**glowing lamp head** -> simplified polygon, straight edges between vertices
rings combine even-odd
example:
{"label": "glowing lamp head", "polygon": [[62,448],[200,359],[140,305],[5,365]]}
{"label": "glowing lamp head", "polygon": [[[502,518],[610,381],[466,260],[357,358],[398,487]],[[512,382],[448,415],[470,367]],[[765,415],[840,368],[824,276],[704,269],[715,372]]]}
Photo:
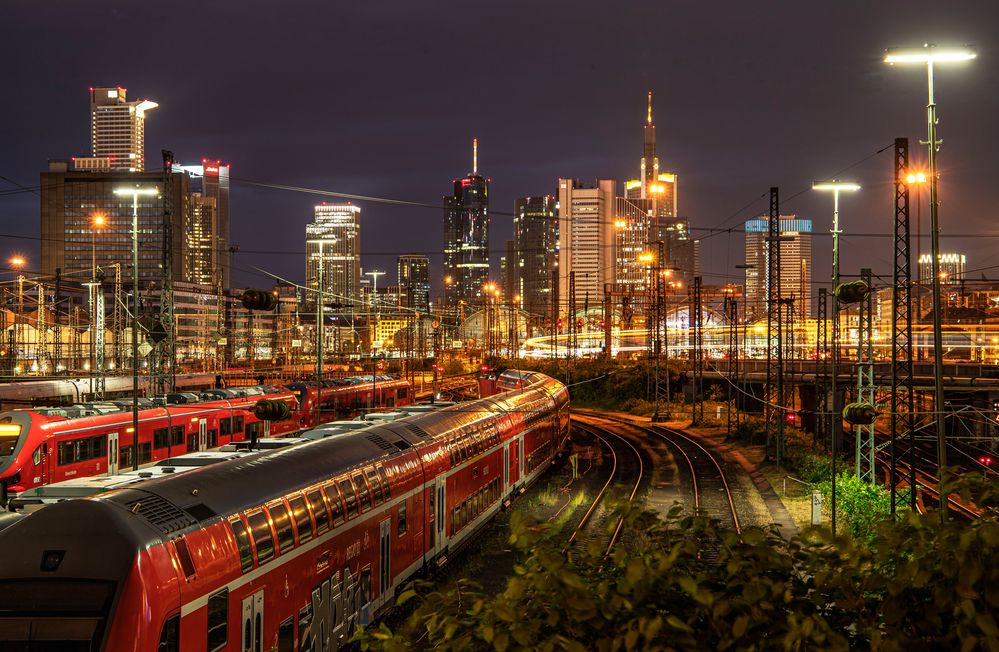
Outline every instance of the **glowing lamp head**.
{"label": "glowing lamp head", "polygon": [[975,49],[971,47],[940,47],[930,44],[924,44],[923,48],[893,48],[885,50],[884,62],[889,64],[926,63],[924,64],[939,63],[960,62],[972,60],[978,56]]}
{"label": "glowing lamp head", "polygon": [[852,192],[858,191],[862,188],[859,184],[851,182],[842,182],[833,180],[835,181],[813,183],[812,189],[817,191]]}
{"label": "glowing lamp head", "polygon": [[639,262],[648,263],[652,263],[655,259],[654,255],[650,252],[644,252],[639,254],[638,258]]}
{"label": "glowing lamp head", "polygon": [[14,256],[8,261],[11,266],[15,268],[19,268],[23,267],[26,263],[26,259],[21,256]]}
{"label": "glowing lamp head", "polygon": [[917,184],[921,184],[926,183],[927,177],[925,173],[920,171],[921,172],[911,172],[906,175],[905,179],[906,183],[912,185]]}
{"label": "glowing lamp head", "polygon": [[106,223],[106,216],[98,214],[93,217],[93,223],[94,227],[98,228],[103,227]]}

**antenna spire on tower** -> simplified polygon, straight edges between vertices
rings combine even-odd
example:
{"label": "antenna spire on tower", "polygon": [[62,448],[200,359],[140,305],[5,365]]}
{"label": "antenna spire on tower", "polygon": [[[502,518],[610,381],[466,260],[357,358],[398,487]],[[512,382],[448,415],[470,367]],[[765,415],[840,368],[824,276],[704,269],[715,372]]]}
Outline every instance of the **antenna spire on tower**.
{"label": "antenna spire on tower", "polygon": [[473,138],[473,175],[477,175],[477,138]]}
{"label": "antenna spire on tower", "polygon": [[652,125],[652,91],[649,89],[648,96],[647,122],[647,124]]}

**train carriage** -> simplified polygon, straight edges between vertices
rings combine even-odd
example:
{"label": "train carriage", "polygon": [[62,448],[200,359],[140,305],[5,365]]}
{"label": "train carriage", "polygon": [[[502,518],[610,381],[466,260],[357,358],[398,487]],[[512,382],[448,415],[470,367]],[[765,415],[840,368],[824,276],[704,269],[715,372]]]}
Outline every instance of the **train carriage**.
{"label": "train carriage", "polygon": [[[444,561],[499,509],[504,500],[540,473],[564,435],[558,415],[568,407],[568,394],[559,382],[537,374],[517,392],[412,416],[347,434],[213,466],[89,499],[62,502],[34,513],[0,532],[0,638],[12,642],[41,641],[61,649],[106,650],[337,650],[358,624],[369,622],[390,604],[399,585],[421,570]],[[549,457],[529,472],[524,451]]]}

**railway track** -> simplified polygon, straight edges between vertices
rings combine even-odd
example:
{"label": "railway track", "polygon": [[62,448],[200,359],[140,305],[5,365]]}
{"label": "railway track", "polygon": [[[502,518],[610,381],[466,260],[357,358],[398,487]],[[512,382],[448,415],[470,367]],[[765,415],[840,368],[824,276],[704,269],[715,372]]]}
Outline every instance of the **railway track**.
{"label": "railway track", "polygon": [[675,457],[686,467],[689,473],[689,489],[692,499],[694,514],[710,516],[718,521],[722,525],[741,533],[742,526],[731,488],[724,467],[710,450],[696,439],[679,431],[661,426],[653,425],[648,426],[622,418],[587,411],[583,411],[584,415],[591,418],[617,423],[664,442],[676,453]]}
{"label": "railway track", "polygon": [[[624,490],[620,495],[623,500],[630,504],[634,503],[648,470],[640,450],[626,437],[603,426],[590,422],[584,422],[573,415],[572,426],[601,442],[609,451],[612,463],[610,473],[570,536],[563,551],[568,553],[572,547],[583,542],[589,542],[599,536],[612,512],[606,504],[608,496],[614,493],[611,489],[617,484],[624,484]],[[624,523],[624,515],[616,517],[616,523],[604,549],[603,556],[608,557],[620,539]]]}

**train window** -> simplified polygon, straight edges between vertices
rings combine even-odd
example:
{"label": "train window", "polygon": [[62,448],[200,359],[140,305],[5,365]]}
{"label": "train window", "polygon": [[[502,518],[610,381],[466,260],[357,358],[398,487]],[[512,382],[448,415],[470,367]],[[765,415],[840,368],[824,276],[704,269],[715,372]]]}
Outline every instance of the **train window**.
{"label": "train window", "polygon": [[404,499],[400,504],[398,511],[397,528],[397,533],[400,537],[406,534],[407,530],[407,504]]}
{"label": "train window", "polygon": [[447,450],[449,457],[450,465],[454,467],[455,459],[454,448],[450,440],[445,442],[445,447]]}
{"label": "train window", "polygon": [[207,652],[216,652],[225,648],[227,643],[228,635],[227,627],[228,623],[228,588],[210,596],[207,605]]}
{"label": "train window", "polygon": [[232,422],[230,418],[221,418],[220,421],[220,436],[227,436],[231,435],[232,431]]}
{"label": "train window", "polygon": [[59,465],[72,464],[75,460],[75,447],[73,446],[73,442],[60,442],[57,446],[57,456]]}
{"label": "train window", "polygon": [[459,459],[462,462],[466,461],[468,457],[467,444],[467,437],[462,437],[458,439]]}
{"label": "train window", "polygon": [[157,652],[176,652],[180,649],[179,642],[180,634],[179,629],[180,619],[180,615],[176,614],[168,618],[164,624],[157,649]]}
{"label": "train window", "polygon": [[390,490],[390,485],[387,473],[383,467],[379,466],[376,470],[382,482],[383,493],[383,497],[386,501],[390,499],[391,495]]}
{"label": "train window", "polygon": [[294,642],[295,636],[294,617],[290,617],[279,624],[278,633],[278,639],[277,652],[294,652]]}
{"label": "train window", "polygon": [[132,466],[132,449],[131,445],[127,445],[119,447],[119,468],[127,468]]}
{"label": "train window", "polygon": [[319,489],[315,489],[306,494],[314,515],[317,535],[322,533],[329,529],[330,523],[330,519],[325,502]]}
{"label": "train window", "polygon": [[458,520],[459,508],[456,507],[453,511],[451,515],[451,533],[452,535],[457,531],[458,525]]}
{"label": "train window", "polygon": [[299,545],[312,539],[313,533],[312,523],[310,517],[304,498],[300,496],[296,496],[288,500],[290,506],[298,535]]}
{"label": "train window", "polygon": [[329,501],[332,518],[332,524],[334,527],[342,523],[345,517],[344,514],[343,503],[335,482],[324,486],[325,492]]}
{"label": "train window", "polygon": [[187,439],[187,452],[194,452],[199,450],[198,444],[199,442],[199,432],[193,432],[188,434]]}
{"label": "train window", "polygon": [[365,469],[366,478],[371,489],[373,505],[376,506],[382,503],[383,500],[381,483],[374,468]]}
{"label": "train window", "polygon": [[182,537],[174,541],[174,546],[182,569],[184,573],[185,577],[189,578],[195,576],[195,567],[186,543],[186,539]]}
{"label": "train window", "polygon": [[185,430],[183,424],[178,426],[173,426],[171,429],[171,446],[180,446],[184,444],[184,440]]}
{"label": "train window", "polygon": [[32,460],[35,465],[40,465],[42,456],[42,452],[44,444],[42,444],[35,448],[32,454]]}
{"label": "train window", "polygon": [[257,558],[258,565],[261,565],[274,557],[274,545],[272,533],[266,516],[262,509],[246,515],[247,520],[252,538],[256,546]]}
{"label": "train window", "polygon": [[216,448],[219,444],[218,440],[219,438],[219,431],[215,429],[211,429],[207,431],[207,448]]}
{"label": "train window", "polygon": [[355,473],[352,477],[353,483],[356,489],[358,496],[358,502],[361,514],[371,508],[371,501],[370,490],[366,483],[362,473]]}
{"label": "train window", "polygon": [[343,478],[337,482],[345,503],[347,517],[350,518],[358,516],[357,497],[349,478]]}
{"label": "train window", "polygon": [[92,459],[106,457],[107,439],[106,435],[102,435],[100,436],[92,437],[90,440],[91,447],[90,455]]}
{"label": "train window", "polygon": [[169,444],[169,428],[158,428],[153,431],[154,448],[158,449],[163,448],[167,448]]}
{"label": "train window", "polygon": [[151,442],[145,442],[139,444],[138,464],[143,464],[151,462],[152,458],[152,453]]}
{"label": "train window", "polygon": [[240,416],[234,416],[233,419],[233,434],[238,433],[243,431],[244,427],[244,417]]}
{"label": "train window", "polygon": [[282,555],[294,547],[294,533],[292,527],[290,514],[283,503],[276,503],[268,507],[277,535],[280,551]]}
{"label": "train window", "polygon": [[248,532],[242,520],[237,517],[229,521],[232,530],[236,541],[239,554],[242,572],[249,572],[253,567],[253,552],[251,546]]}
{"label": "train window", "polygon": [[407,398],[408,394],[408,388],[401,388],[397,390],[397,398],[402,399],[403,399]]}

